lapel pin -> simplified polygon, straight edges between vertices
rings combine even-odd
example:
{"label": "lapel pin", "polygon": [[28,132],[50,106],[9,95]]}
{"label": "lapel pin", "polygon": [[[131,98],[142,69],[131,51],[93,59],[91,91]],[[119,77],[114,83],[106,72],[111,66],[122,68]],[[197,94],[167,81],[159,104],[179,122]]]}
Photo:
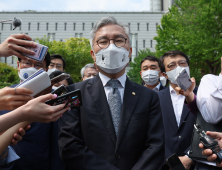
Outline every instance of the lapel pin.
{"label": "lapel pin", "polygon": [[134,92],[132,92],[132,95],[136,95],[136,93]]}

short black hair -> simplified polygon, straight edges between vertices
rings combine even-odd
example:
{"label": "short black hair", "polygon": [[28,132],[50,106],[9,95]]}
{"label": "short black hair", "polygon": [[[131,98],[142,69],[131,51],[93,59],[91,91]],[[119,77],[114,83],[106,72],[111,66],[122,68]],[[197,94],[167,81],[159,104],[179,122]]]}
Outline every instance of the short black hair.
{"label": "short black hair", "polygon": [[148,56],[146,57],[141,61],[140,66],[141,67],[143,62],[146,60],[152,61],[156,61],[158,64],[160,68],[160,61],[157,57],[153,56]]}
{"label": "short black hair", "polygon": [[184,53],[178,50],[171,50],[173,51],[169,51],[165,53],[164,54],[160,59],[160,66],[161,72],[165,72],[165,68],[164,61],[165,58],[170,56],[171,57],[177,57],[175,56],[179,55],[183,56],[186,60],[189,67],[189,60],[188,56]]}
{"label": "short black hair", "polygon": [[52,61],[52,59],[61,59],[63,63],[63,71],[65,68],[66,64],[64,59],[61,55],[57,54],[53,54],[50,56]]}
{"label": "short black hair", "polygon": [[[57,70],[53,72],[49,75],[50,79],[51,79],[63,73],[65,73],[70,74],[68,73],[63,71]],[[68,82],[68,85],[74,84],[74,83],[71,77],[65,80]]]}
{"label": "short black hair", "polygon": [[[46,69],[47,69],[51,62],[50,57],[50,55],[48,51],[47,53],[44,60],[46,61]],[[19,63],[21,60],[22,59],[18,57]]]}

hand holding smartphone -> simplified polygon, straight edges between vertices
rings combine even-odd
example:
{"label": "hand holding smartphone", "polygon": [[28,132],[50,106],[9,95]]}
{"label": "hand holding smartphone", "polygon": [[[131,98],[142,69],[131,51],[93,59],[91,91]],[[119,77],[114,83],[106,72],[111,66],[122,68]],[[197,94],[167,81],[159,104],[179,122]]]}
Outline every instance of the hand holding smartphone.
{"label": "hand holding smartphone", "polygon": [[51,100],[46,101],[45,103],[52,106],[56,106],[57,105],[66,103],[65,107],[64,108],[68,107],[72,108],[77,106],[81,106],[82,105],[81,92],[80,90],[76,90],[71,92],[70,92],[56,98]]}
{"label": "hand holding smartphone", "polygon": [[[41,62],[43,62],[43,60],[44,60],[48,50],[48,47],[40,44],[36,43],[37,45],[36,47],[32,47],[24,46],[25,48],[34,52],[34,55],[31,55],[23,53],[21,54],[23,55],[34,60]],[[26,41],[28,41],[27,39]]]}
{"label": "hand holding smartphone", "polygon": [[178,86],[186,92],[192,84],[192,82],[185,68],[183,68],[177,76],[176,79],[176,83],[177,81]]}

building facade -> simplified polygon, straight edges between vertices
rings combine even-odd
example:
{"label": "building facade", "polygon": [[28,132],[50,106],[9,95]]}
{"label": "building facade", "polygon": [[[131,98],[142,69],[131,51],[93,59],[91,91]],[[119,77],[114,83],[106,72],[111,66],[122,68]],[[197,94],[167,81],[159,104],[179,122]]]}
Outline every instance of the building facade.
{"label": "building facade", "polygon": [[[166,10],[169,5],[168,1],[172,2],[172,0],[164,0],[164,2],[161,0],[150,0],[151,6],[151,12],[39,12],[35,11],[13,12],[0,12],[0,21],[5,20],[13,19],[15,17],[21,19],[22,23],[21,27],[17,28],[13,30],[11,23],[0,23],[0,43],[2,43],[6,38],[12,34],[24,33],[30,36],[34,39],[44,37],[42,36],[47,36],[50,40],[63,41],[71,37],[80,37],[89,38],[89,34],[96,21],[102,17],[107,16],[114,16],[118,21],[129,25],[131,30],[131,35],[130,35],[132,50],[132,61],[137,55],[139,50],[148,48],[152,51],[156,51],[155,50],[156,41],[152,39],[157,35],[156,33],[157,27],[160,23],[162,17]],[[1,57],[0,61],[16,67],[17,57],[6,57],[8,58]]]}

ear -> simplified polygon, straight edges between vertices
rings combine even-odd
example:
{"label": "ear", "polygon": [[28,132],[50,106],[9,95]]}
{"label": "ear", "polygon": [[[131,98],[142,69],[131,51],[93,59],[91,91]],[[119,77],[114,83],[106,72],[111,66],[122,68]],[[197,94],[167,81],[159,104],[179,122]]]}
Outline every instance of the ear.
{"label": "ear", "polygon": [[83,81],[83,77],[81,80]]}
{"label": "ear", "polygon": [[168,79],[168,77],[166,73],[162,73],[165,78]]}
{"label": "ear", "polygon": [[164,76],[164,74],[165,73],[161,72],[159,73],[159,77]]}
{"label": "ear", "polygon": [[19,64],[20,64],[18,60],[17,63],[17,70],[20,71],[20,69]]}
{"label": "ear", "polygon": [[142,72],[140,71],[141,79],[142,77]]}
{"label": "ear", "polygon": [[131,58],[132,52],[132,47],[130,47],[129,54],[129,60]]}
{"label": "ear", "polygon": [[91,57],[93,58],[94,62],[96,62],[96,57],[94,52],[92,51],[94,50],[90,50]]}

